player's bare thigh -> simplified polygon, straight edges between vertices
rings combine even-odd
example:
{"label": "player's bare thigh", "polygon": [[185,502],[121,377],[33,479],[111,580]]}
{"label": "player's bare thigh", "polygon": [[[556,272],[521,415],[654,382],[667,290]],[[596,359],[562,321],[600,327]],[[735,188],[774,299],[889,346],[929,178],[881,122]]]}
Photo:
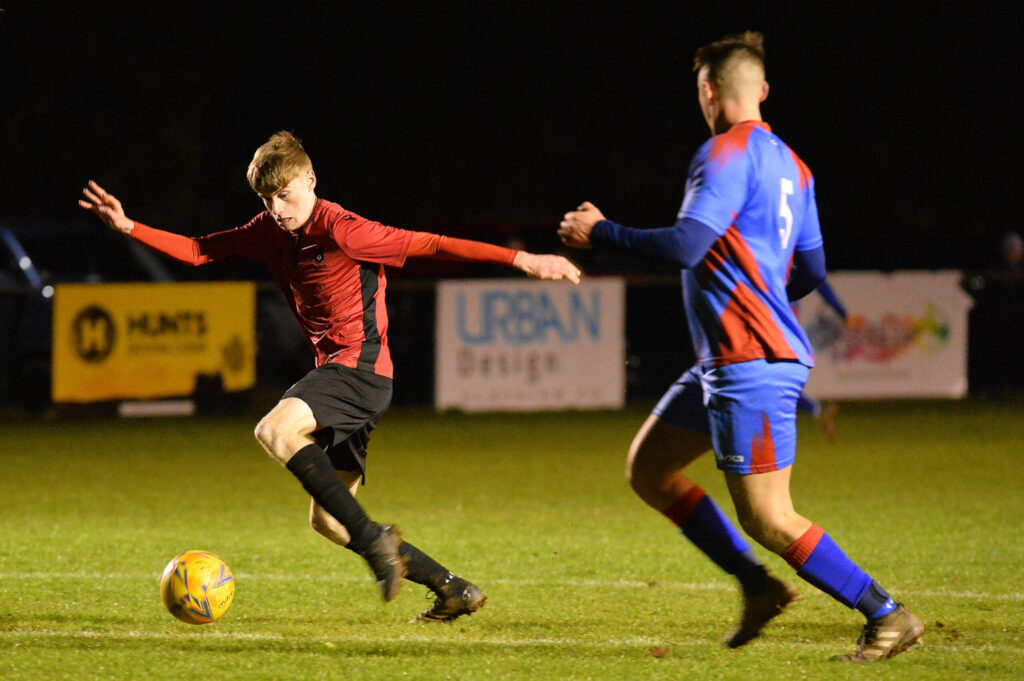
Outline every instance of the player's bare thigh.
{"label": "player's bare thigh", "polygon": [[741,526],[752,538],[766,548],[778,554],[782,553],[811,526],[811,521],[798,514],[794,509],[790,491],[791,466],[771,472],[754,474],[725,473],[726,482],[735,506]]}
{"label": "player's bare thigh", "polygon": [[262,418],[255,430],[255,436],[273,458],[284,464],[299,450],[314,442],[311,435],[317,428],[316,420],[309,406],[301,399],[290,397],[281,400]]}
{"label": "player's bare thigh", "polygon": [[[314,530],[338,545],[344,546],[348,544],[350,536],[344,526],[311,498],[310,513],[310,523]],[[338,478],[348,488],[352,495],[356,496],[363,475],[357,471],[337,471]]]}
{"label": "player's bare thigh", "polygon": [[626,475],[632,487],[643,500],[656,509],[663,510],[692,488],[693,483],[681,472],[697,458],[711,450],[712,444],[708,435],[675,426],[652,414],[639,429],[630,447],[627,463]]}

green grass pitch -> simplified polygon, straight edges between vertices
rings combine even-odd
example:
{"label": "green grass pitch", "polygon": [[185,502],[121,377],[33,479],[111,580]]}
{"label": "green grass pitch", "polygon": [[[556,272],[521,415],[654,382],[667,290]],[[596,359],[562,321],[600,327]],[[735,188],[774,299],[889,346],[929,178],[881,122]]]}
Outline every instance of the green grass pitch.
{"label": "green grass pitch", "polygon": [[[838,445],[828,447],[812,421],[804,419],[793,485],[797,509],[823,526],[857,562],[921,616],[927,627],[924,644],[880,666],[851,666],[828,659],[851,650],[863,620],[792,575],[783,561],[758,549],[772,569],[791,578],[806,598],[780,617],[760,639],[735,652],[718,644],[738,614],[739,598],[733,582],[630,493],[623,477],[624,452],[647,410],[635,407],[619,412],[471,416],[405,408],[391,410],[373,437],[368,483],[359,496],[375,518],[401,525],[406,538],[482,587],[490,598],[483,611],[450,625],[407,623],[429,604],[423,588],[407,582],[396,602],[382,604],[363,561],[317,536],[307,525],[308,500],[294,479],[262,453],[252,436],[256,415],[212,419],[49,422],[6,418],[0,427],[0,679],[526,679],[538,681],[576,679],[1024,679],[1024,404],[912,403],[844,404]],[[228,562],[237,576],[236,600],[221,622],[203,626],[182,625],[164,610],[158,595],[159,574],[170,557],[187,548],[212,549]],[[708,456],[690,472],[732,514],[720,475]]]}

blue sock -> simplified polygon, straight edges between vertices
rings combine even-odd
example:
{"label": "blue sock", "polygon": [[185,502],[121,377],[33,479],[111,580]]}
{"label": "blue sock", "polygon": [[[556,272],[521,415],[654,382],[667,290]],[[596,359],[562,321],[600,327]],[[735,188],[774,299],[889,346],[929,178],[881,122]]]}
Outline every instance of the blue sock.
{"label": "blue sock", "polygon": [[755,593],[764,587],[766,571],[738,530],[699,486],[695,486],[662,513],[679,527],[682,534],[725,571],[736,576],[745,592]]}
{"label": "blue sock", "polygon": [[872,578],[851,560],[846,555],[838,545],[817,525],[812,525],[810,529],[790,546],[781,556],[797,571],[799,576],[850,608],[857,607],[873,582]]}

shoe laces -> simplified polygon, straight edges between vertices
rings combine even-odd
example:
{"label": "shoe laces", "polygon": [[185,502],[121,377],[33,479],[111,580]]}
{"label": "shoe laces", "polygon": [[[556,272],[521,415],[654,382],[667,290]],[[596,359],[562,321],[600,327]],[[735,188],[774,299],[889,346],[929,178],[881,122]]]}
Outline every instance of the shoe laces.
{"label": "shoe laces", "polygon": [[861,635],[858,640],[858,645],[872,645],[877,637],[881,625],[879,620],[869,620],[864,626]]}
{"label": "shoe laces", "polygon": [[438,586],[436,591],[429,587],[425,595],[426,600],[433,600],[437,603],[449,597],[446,591],[457,579],[454,574],[449,572],[442,583]]}

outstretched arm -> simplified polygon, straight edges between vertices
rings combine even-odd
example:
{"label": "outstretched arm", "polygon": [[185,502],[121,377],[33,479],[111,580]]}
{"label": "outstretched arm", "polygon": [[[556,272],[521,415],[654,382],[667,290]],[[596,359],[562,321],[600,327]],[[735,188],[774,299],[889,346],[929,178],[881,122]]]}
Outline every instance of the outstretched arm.
{"label": "outstretched arm", "polygon": [[657,229],[636,229],[623,226],[606,219],[598,208],[589,202],[583,202],[577,210],[566,213],[557,234],[567,246],[578,248],[589,248],[596,244],[609,246],[617,250],[652,259],[668,262],[683,268],[692,268],[701,262],[708,250],[720,236],[713,229],[698,221],[688,218],[679,220],[674,226]]}
{"label": "outstretched arm", "polygon": [[574,283],[580,282],[580,270],[564,257],[555,255],[539,255],[481,242],[444,236],[438,234],[396,228],[350,214],[347,218],[336,222],[332,228],[332,234],[339,246],[352,258],[401,267],[407,258],[418,257],[459,260],[488,263],[514,267],[534,278],[548,280],[568,279]]}
{"label": "outstretched arm", "polygon": [[455,238],[424,232],[413,232],[407,257],[425,257],[482,262],[512,266],[533,278],[544,280],[555,280],[568,279],[577,285],[580,280],[580,270],[564,257],[556,255],[534,254],[476,241]]}
{"label": "outstretched arm", "polygon": [[255,258],[248,251],[243,228],[221,232],[197,239],[150,227],[127,217],[119,200],[101,187],[94,181],[90,181],[83,191],[84,198],[78,201],[79,206],[95,214],[110,227],[125,234],[164,255],[183,263],[195,266],[222,259],[234,254]]}

